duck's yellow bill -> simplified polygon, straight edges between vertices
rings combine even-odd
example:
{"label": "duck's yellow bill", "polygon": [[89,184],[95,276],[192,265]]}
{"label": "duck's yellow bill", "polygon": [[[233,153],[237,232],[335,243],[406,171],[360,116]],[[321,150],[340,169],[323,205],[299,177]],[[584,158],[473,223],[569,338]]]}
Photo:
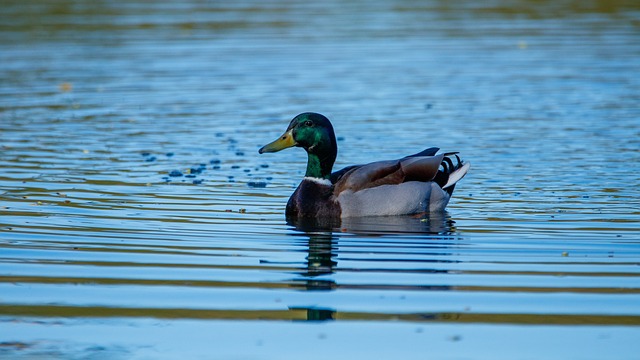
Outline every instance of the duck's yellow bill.
{"label": "duck's yellow bill", "polygon": [[266,145],[259,149],[260,154],[267,152],[275,152],[291,147],[295,146],[297,144],[293,138],[292,132],[290,129],[276,140]]}

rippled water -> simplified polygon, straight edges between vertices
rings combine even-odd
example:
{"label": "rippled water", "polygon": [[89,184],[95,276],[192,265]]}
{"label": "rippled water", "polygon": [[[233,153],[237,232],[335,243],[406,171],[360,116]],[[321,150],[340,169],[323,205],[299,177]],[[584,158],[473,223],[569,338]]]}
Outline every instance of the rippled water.
{"label": "rippled water", "polygon": [[[640,6],[634,1],[559,2],[515,1],[468,2],[360,1],[308,3],[294,0],[272,4],[248,0],[227,5],[196,1],[169,3],[91,1],[24,2],[4,1],[0,26],[0,358],[188,358],[229,359],[338,358],[637,359],[640,336],[640,86]],[[257,149],[280,134],[294,115],[304,111],[322,112],[333,120],[341,149],[336,167],[401,156],[432,146],[460,151],[473,169],[457,188],[447,213],[441,216],[346,220],[332,231],[284,222],[284,204],[304,173],[305,154],[299,149],[258,156]]]}

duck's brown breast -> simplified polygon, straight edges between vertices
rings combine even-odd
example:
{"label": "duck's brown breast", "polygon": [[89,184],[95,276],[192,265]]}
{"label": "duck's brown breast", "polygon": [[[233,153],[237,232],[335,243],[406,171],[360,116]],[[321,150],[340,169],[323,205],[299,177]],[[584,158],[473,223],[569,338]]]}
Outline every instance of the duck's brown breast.
{"label": "duck's brown breast", "polygon": [[292,217],[321,217],[325,218],[334,217],[339,218],[341,215],[341,210],[339,205],[333,197],[333,187],[328,180],[315,179],[305,178],[291,196],[287,204],[286,211],[287,218]]}

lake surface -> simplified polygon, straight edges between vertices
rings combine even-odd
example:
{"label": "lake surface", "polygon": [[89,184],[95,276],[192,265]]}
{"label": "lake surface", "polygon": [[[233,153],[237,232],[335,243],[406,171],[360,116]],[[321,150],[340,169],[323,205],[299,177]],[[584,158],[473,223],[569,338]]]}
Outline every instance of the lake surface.
{"label": "lake surface", "polygon": [[[0,359],[326,359],[640,359],[640,17],[638,1],[460,1],[329,1],[312,3],[296,0],[268,3],[247,0],[224,5],[205,1],[148,2],[4,0],[0,18]],[[284,204],[304,174],[306,157],[300,148],[261,156],[256,150],[282,133],[293,116],[304,111],[318,111],[331,118],[339,138],[338,168],[352,164],[400,157],[433,146],[460,153],[473,167],[459,184],[446,214],[348,220],[331,230],[285,223]]]}

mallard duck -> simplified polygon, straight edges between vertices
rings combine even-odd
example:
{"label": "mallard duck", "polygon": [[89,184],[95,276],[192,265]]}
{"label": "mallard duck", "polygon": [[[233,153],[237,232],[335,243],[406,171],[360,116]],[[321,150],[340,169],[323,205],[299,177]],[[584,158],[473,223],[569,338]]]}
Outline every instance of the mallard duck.
{"label": "mallard duck", "polygon": [[259,149],[259,153],[275,152],[292,147],[301,147],[307,152],[308,158],[305,177],[291,196],[286,207],[286,218],[337,218],[371,216],[402,215],[444,211],[456,184],[469,170],[470,164],[461,160],[457,153],[449,153],[437,154],[439,148],[429,148],[418,153],[395,160],[379,161],[367,164],[350,166],[335,172],[331,172],[337,155],[337,144],[332,123],[322,114],[308,112],[300,114],[293,118],[284,134],[274,141]]}

